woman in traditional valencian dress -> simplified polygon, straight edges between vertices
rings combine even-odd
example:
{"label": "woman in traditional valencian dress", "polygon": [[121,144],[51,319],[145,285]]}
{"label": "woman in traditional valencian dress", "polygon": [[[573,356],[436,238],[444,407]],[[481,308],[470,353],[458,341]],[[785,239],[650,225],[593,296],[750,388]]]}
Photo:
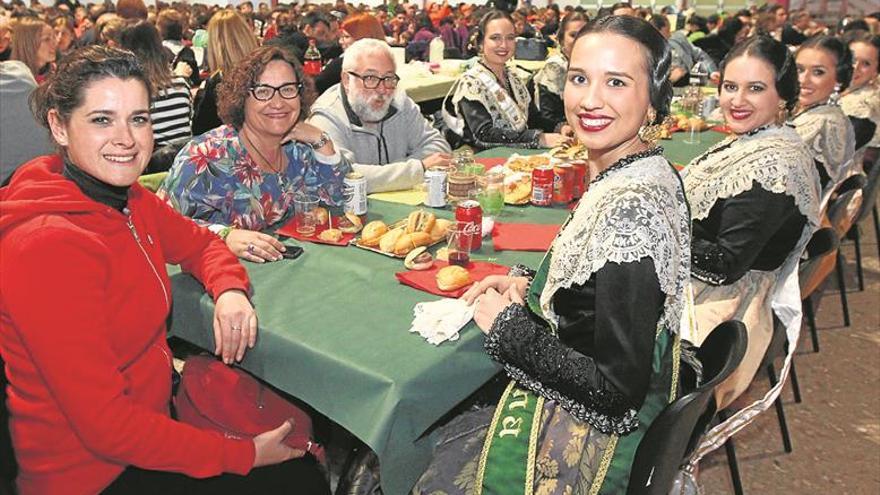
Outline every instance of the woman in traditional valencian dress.
{"label": "woman in traditional valencian dress", "polygon": [[[796,346],[800,323],[800,294],[797,277],[798,260],[807,242],[819,223],[819,190],[818,175],[809,151],[794,129],[782,123],[788,110],[794,107],[798,94],[797,76],[792,57],[785,45],[767,36],[758,36],[735,47],[722,64],[718,103],[733,134],[694,160],[684,169],[683,178],[693,221],[692,270],[696,329],[686,338],[699,345],[720,322],[733,319],[745,322],[748,332],[748,346],[742,365],[717,389],[719,408],[725,408],[748,387],[768,347],[772,335],[774,313],[786,327],[790,344],[783,375],[787,373],[790,354]],[[740,411],[709,435],[713,448],[773,402],[784,380],[762,401]]]}
{"label": "woman in traditional valencian dress", "polygon": [[563,139],[559,134],[545,133],[540,129],[531,129],[527,127],[531,102],[531,98],[525,84],[506,64],[514,56],[516,35],[513,21],[508,13],[490,10],[480,21],[477,35],[480,57],[474,66],[463,74],[452,88],[443,105],[443,119],[448,128],[447,137],[452,145],[466,144],[480,150],[500,146],[527,148],[553,147]]}
{"label": "woman in traditional valencian dress", "polygon": [[847,89],[852,75],[852,54],[842,41],[830,36],[818,36],[809,39],[801,45],[795,56],[800,88],[798,103],[792,121],[798,133],[811,150],[821,181],[823,206],[836,187],[851,174],[861,172],[861,167],[854,163],[855,135],[851,122],[838,105],[841,92]]}
{"label": "woman in traditional valencian dress", "polygon": [[565,82],[569,58],[575,38],[580,30],[589,20],[585,13],[574,11],[564,17],[560,25],[557,38],[561,52],[546,59],[545,65],[535,75],[533,79],[534,88],[533,93],[534,109],[529,116],[533,126],[538,127],[547,132],[560,132],[565,120],[562,94]]}
{"label": "woman in traditional valencian dress", "polygon": [[509,276],[489,277],[469,290],[463,298],[476,303],[475,322],[487,334],[485,348],[513,380],[496,406],[466,412],[440,429],[433,462],[417,484],[414,493],[470,494],[475,493],[625,493],[636,447],[653,420],[675,396],[680,349],[678,331],[690,266],[689,214],[679,176],[645,132],[667,117],[671,91],[668,73],[671,57],[665,40],[651,25],[639,18],[610,15],[587,28],[574,43],[564,96],[566,119],[589,152],[591,187],[562,229],[536,272],[517,267]]}
{"label": "woman in traditional valencian dress", "polygon": [[[878,87],[878,67],[880,67],[880,36],[868,34],[862,31],[856,31],[846,38],[854,60],[854,68],[851,84],[841,98],[840,106],[844,113],[853,121],[856,128],[857,142],[857,149],[861,148],[861,134],[855,121],[863,120],[874,125],[874,130],[865,146],[872,148],[880,148],[880,87]],[[875,150],[874,155],[865,161],[870,161],[877,155]]]}

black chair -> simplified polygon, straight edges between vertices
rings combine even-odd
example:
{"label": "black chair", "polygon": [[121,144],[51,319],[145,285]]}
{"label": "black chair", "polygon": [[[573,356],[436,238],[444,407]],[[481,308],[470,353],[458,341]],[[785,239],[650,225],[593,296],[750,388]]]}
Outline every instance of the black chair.
{"label": "black chair", "polygon": [[[858,187],[852,187],[832,200],[828,207],[827,214],[831,226],[840,240],[850,230],[862,204],[862,190],[866,180],[862,174],[847,180],[844,184],[856,184]],[[844,257],[838,248],[837,255],[837,279],[843,313],[844,325],[848,327],[851,323],[846,292]]]}
{"label": "black chair", "polygon": [[[762,365],[768,376],[771,388],[777,385],[779,378],[776,373],[774,362],[778,358],[783,358],[787,355],[789,348],[789,343],[784,325],[774,316],[773,320],[774,326],[770,343],[764,357]],[[781,391],[774,402],[781,433],[784,451],[789,454],[793,451],[782,399]],[[790,374],[795,402],[800,403],[801,399],[795,368],[795,359],[793,355],[790,365]]]}
{"label": "black chair", "polygon": [[[715,388],[738,367],[745,353],[747,341],[746,326],[738,321],[727,321],[717,326],[706,339],[696,353],[702,365],[704,383],[689,393],[669,404],[654,421],[640,443],[635,455],[629,481],[627,494],[668,495],[674,479],[684,461],[694,452],[716,412]],[[688,374],[689,367],[682,365],[682,381],[693,379]]]}
{"label": "black chair", "polygon": [[803,313],[810,332],[814,352],[819,352],[819,343],[815,317],[814,298],[821,297],[821,292],[817,290],[835,267],[835,253],[838,249],[839,240],[833,228],[825,227],[814,233],[806,248],[807,258],[801,261],[798,274],[801,293]]}
{"label": "black chair", "polygon": [[[864,277],[862,264],[861,245],[861,238],[859,224],[869,215],[873,213],[873,221],[875,232],[875,239],[880,240],[880,221],[878,221],[878,214],[876,202],[877,195],[880,188],[880,156],[874,162],[872,166],[865,165],[867,177],[866,182],[862,190],[863,192],[862,204],[852,226],[846,235],[846,238],[853,241],[855,250],[857,275],[859,290],[864,291]],[[880,256],[880,242],[878,242],[878,256]]]}

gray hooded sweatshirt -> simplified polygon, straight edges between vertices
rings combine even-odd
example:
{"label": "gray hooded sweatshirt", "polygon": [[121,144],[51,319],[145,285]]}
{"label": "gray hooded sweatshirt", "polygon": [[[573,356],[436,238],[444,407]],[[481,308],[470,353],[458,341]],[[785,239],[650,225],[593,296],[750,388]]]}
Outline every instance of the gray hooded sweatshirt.
{"label": "gray hooded sweatshirt", "polygon": [[368,193],[408,189],[424,181],[424,171],[421,159],[438,152],[450,153],[450,146],[440,134],[421,114],[419,107],[398,87],[386,116],[373,126],[367,127],[351,108],[341,84],[336,84],[323,93],[312,106],[308,122],[329,134],[336,148],[353,164],[354,170],[366,176]]}

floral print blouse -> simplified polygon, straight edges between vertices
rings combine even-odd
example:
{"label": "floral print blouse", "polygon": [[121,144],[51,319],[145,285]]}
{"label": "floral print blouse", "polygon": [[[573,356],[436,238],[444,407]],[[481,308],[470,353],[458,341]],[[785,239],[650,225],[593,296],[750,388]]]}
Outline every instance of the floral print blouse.
{"label": "floral print blouse", "polygon": [[293,215],[294,196],[303,193],[319,196],[321,203],[337,207],[343,203],[343,178],[351,169],[351,165],[338,151],[332,156],[315,153],[311,147],[303,143],[289,142],[283,146],[287,159],[287,168],[278,174],[260,170],[243,145],[237,130],[233,126],[225,125],[194,138],[178,154],[157,194],[179,212],[202,225],[221,225],[256,231],[272,231],[284,225]]}

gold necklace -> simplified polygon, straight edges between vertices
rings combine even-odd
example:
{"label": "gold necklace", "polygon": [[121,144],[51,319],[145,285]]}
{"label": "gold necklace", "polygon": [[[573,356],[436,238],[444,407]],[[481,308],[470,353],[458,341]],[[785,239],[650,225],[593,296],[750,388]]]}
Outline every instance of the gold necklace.
{"label": "gold necklace", "polygon": [[272,164],[272,162],[265,157],[258,148],[248,136],[243,129],[242,134],[249,145],[256,153],[268,168],[270,172],[277,174],[281,172],[282,166],[281,159],[277,160],[278,164]]}

